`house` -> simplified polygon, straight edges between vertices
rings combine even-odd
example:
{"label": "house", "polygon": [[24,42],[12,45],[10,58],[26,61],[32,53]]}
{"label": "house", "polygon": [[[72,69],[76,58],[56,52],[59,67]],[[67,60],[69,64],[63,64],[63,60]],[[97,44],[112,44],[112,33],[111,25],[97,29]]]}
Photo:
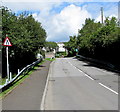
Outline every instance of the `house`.
{"label": "house", "polygon": [[61,52],[66,52],[66,49],[64,47],[64,43],[63,42],[59,42],[57,43],[58,47],[58,50],[56,51]]}

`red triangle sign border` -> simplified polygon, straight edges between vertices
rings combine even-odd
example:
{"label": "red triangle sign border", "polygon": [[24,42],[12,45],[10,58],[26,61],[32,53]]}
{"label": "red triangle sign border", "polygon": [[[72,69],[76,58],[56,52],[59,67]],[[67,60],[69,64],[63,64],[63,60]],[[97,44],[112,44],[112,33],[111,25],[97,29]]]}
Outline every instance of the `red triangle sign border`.
{"label": "red triangle sign border", "polygon": [[[6,37],[4,41],[3,46],[12,46],[11,42],[10,41],[9,37]],[[10,44],[7,45],[5,44],[8,39],[8,43]]]}

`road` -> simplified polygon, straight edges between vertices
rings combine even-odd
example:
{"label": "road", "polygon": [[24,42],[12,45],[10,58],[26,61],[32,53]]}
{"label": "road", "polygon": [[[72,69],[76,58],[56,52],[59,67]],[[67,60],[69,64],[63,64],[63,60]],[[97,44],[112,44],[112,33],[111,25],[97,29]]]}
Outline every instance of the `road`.
{"label": "road", "polygon": [[55,54],[52,52],[46,52],[45,54],[45,58],[51,58],[55,57]]}
{"label": "road", "polygon": [[48,76],[48,82],[45,94],[42,103],[42,107],[40,108],[47,110],[118,110],[118,75],[115,73],[98,68],[87,62],[79,61],[77,59],[73,58],[59,58],[51,64]]}

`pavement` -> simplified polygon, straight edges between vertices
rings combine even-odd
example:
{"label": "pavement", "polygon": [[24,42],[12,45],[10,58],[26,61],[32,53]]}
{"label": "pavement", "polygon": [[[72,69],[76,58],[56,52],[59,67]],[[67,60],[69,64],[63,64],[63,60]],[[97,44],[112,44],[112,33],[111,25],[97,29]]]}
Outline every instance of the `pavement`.
{"label": "pavement", "polygon": [[27,78],[18,86],[2,100],[2,110],[40,110],[40,107],[41,103],[44,90],[46,82],[47,74],[48,76],[49,67],[51,62],[49,61],[47,61],[40,66]]}
{"label": "pavement", "polygon": [[46,93],[44,103],[44,110],[118,110],[118,76],[116,73],[101,69],[86,62],[80,61],[74,58],[58,58],[51,64],[50,69],[48,76],[48,85],[46,89],[47,90]]}

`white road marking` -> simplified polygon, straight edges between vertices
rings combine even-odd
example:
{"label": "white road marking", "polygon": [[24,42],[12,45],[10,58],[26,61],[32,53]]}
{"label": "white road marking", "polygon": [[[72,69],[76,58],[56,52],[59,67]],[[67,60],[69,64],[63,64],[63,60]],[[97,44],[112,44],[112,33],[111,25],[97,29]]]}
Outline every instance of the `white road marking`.
{"label": "white road marking", "polygon": [[92,80],[94,80],[94,79],[85,73],[81,70],[76,67],[68,61],[68,63],[80,72],[81,72],[87,77]]}
{"label": "white road marking", "polygon": [[114,93],[118,95],[118,93],[110,88],[101,83],[99,83],[100,85]]}
{"label": "white road marking", "polygon": [[89,79],[94,80],[93,78],[88,75],[84,73],[84,75],[88,77]]}
{"label": "white road marking", "polygon": [[[81,72],[85,74],[84,75],[88,77],[89,79],[94,80],[94,79],[85,73],[81,70],[76,67],[68,61],[68,63]],[[118,95],[118,93],[110,88],[101,83],[99,83],[100,85],[114,93]]]}

